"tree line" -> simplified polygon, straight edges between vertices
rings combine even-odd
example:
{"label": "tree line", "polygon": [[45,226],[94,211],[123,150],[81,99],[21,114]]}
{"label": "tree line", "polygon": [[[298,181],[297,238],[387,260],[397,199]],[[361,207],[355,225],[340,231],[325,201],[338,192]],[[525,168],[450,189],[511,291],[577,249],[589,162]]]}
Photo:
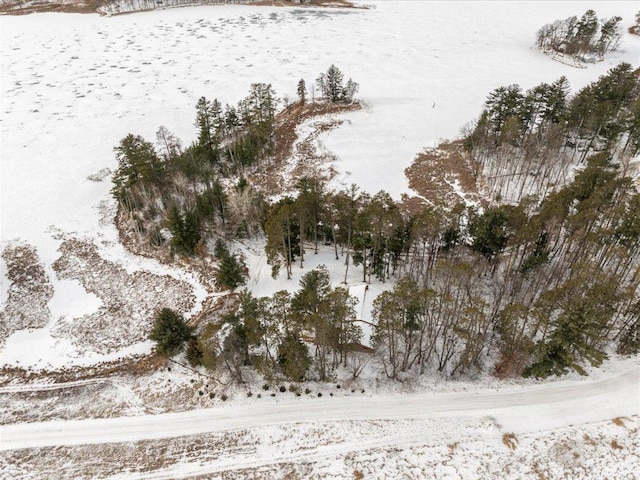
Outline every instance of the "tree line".
{"label": "tree line", "polygon": [[546,24],[538,30],[536,37],[537,48],[545,52],[553,52],[565,54],[578,58],[586,59],[585,55],[596,55],[601,58],[608,53],[616,51],[619,45],[621,34],[620,24],[623,18],[616,16],[599,20],[594,10],[588,9],[580,18],[573,16]]}
{"label": "tree line", "polygon": [[[112,193],[120,207],[119,223],[128,232],[133,234],[137,242],[160,248],[170,247],[173,252],[181,255],[192,256],[203,250],[205,240],[220,237],[252,237],[261,231],[266,205],[262,195],[246,180],[247,176],[259,169],[267,168],[273,159],[279,100],[270,84],[257,83],[252,85],[248,95],[234,106],[202,97],[197,101],[194,124],[197,129],[197,139],[186,147],[164,125],[158,129],[155,144],[138,135],[130,134],[123,138],[115,149],[118,167],[113,177]],[[317,78],[317,83],[325,96],[319,100],[334,103],[351,103],[358,86],[351,79],[343,87],[343,74],[333,65]],[[306,99],[306,85],[302,79],[298,85],[299,102],[304,103]]]}
{"label": "tree line", "polygon": [[[637,354],[640,344],[640,199],[628,160],[639,153],[639,72],[623,63],[572,96],[565,78],[524,92],[516,85],[492,91],[479,120],[464,140],[468,160],[492,189],[491,171],[513,178],[518,189],[497,187],[494,192],[516,192],[507,200],[497,194],[485,209],[460,204],[445,208],[427,205],[410,209],[383,191],[371,195],[354,187],[332,192],[320,178],[301,178],[294,193],[265,206],[260,226],[266,237],[265,251],[274,275],[285,272],[290,279],[292,265],[328,245],[344,267],[344,277],[330,280],[347,282],[350,268],[359,268],[365,283],[395,281],[392,289],[377,296],[373,307],[374,356],[384,374],[395,379],[431,371],[447,375],[471,375],[486,369],[501,377],[559,375],[572,370],[584,373],[587,364],[599,365],[612,347],[622,354]],[[187,354],[191,361],[242,379],[252,369],[293,379],[332,379],[338,368],[350,368],[355,378],[362,369],[363,356],[357,352],[362,322],[354,310],[356,301],[344,287],[331,287],[326,269],[307,272],[295,294],[282,291],[270,297],[256,299],[247,292],[239,293],[236,305],[218,321],[202,325],[188,343]],[[543,184],[522,185],[534,172],[548,177]],[[566,177],[550,175],[564,168]]]}
{"label": "tree line", "polygon": [[527,195],[536,195],[541,198],[569,181],[571,172],[576,164],[582,164],[590,153],[607,150],[624,164],[640,152],[640,105],[638,101],[638,70],[623,62],[573,95],[569,95],[570,87],[565,76],[551,83],[542,83],[526,91],[516,84],[497,88],[487,96],[484,109],[474,126],[464,139],[464,145],[470,156],[475,176],[482,175],[486,181],[490,195],[499,200],[518,202]]}

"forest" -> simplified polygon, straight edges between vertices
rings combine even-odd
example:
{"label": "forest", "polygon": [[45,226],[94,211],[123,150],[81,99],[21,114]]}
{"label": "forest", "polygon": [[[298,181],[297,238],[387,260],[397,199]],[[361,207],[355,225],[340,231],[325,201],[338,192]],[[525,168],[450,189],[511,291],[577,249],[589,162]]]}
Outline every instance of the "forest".
{"label": "forest", "polygon": [[[190,363],[242,382],[252,370],[270,378],[333,380],[339,368],[357,378],[366,362],[376,361],[385,376],[400,380],[429,372],[458,377],[488,371],[498,377],[530,376],[541,378],[599,365],[611,351],[637,355],[640,344],[640,200],[635,162],[640,151],[640,71],[623,62],[573,95],[565,78],[524,91],[519,85],[502,86],[489,93],[482,111],[461,140],[462,162],[471,170],[487,201],[482,205],[457,204],[444,207],[423,202],[418,209],[381,191],[371,195],[355,186],[336,191],[324,177],[300,177],[293,192],[263,192],[249,181],[252,171],[268,172],[279,147],[276,132],[279,118],[291,105],[278,112],[276,94],[268,84],[253,84],[248,96],[235,107],[202,97],[196,107],[197,140],[186,148],[162,126],[155,145],[136,135],[127,135],[115,149],[120,167],[114,176],[113,196],[118,200],[120,230],[135,234],[136,241],[158,252],[171,252],[177,259],[211,255],[217,260],[216,283],[220,291],[229,290],[230,306],[208,321],[195,323],[163,309],[152,334],[161,354],[174,355],[184,348]],[[363,320],[355,312],[356,299],[321,267],[305,273],[296,292],[280,291],[270,297],[256,298],[247,290],[241,290],[247,275],[241,256],[232,252],[235,239],[264,238],[266,255],[274,275],[291,276],[291,265],[305,263],[305,255],[329,246],[346,271],[359,268],[363,282],[393,284],[373,301],[373,350],[361,346]],[[322,103],[351,104],[359,87],[333,66],[316,80]],[[310,105],[305,83],[299,82],[296,106]]]}
{"label": "forest", "polygon": [[608,53],[616,51],[620,41],[620,26],[622,18],[618,16],[599,20],[595,11],[589,9],[579,18],[575,15],[562,20],[557,20],[540,28],[537,33],[537,47],[543,51],[564,54],[586,61],[590,60],[588,55],[595,55],[601,58]]}

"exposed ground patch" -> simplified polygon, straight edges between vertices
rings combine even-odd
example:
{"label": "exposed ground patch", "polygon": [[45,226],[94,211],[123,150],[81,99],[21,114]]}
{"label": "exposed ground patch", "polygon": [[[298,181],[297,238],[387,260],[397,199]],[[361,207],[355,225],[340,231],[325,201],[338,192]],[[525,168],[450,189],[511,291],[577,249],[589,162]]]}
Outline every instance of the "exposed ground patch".
{"label": "exposed ground patch", "polygon": [[405,171],[411,189],[417,193],[417,197],[405,197],[408,202],[420,202],[442,207],[451,207],[457,204],[477,203],[482,200],[472,167],[463,154],[461,141],[452,142],[444,142],[434,149],[428,149],[419,154]]}
{"label": "exposed ground patch", "polygon": [[358,101],[350,104],[316,103],[303,103],[297,102],[290,105],[281,112],[276,119],[275,140],[276,149],[274,157],[271,163],[249,177],[253,185],[265,194],[284,193],[295,189],[295,184],[299,178],[306,176],[313,176],[328,180],[335,174],[330,165],[335,158],[332,154],[320,148],[317,141],[319,136],[323,133],[340,126],[343,122],[337,115],[341,113],[356,111],[364,107]]}
{"label": "exposed ground patch", "polygon": [[154,313],[159,309],[166,306],[180,312],[189,311],[195,305],[195,296],[191,285],[167,275],[158,275],[147,272],[135,272],[130,274],[122,267],[101,257],[98,253],[96,246],[89,242],[75,239],[68,239],[63,242],[59,249],[62,255],[52,266],[61,279],[78,279],[87,292],[95,294],[102,301],[102,305],[96,312],[76,318],[63,318],[54,326],[55,334],[66,338],[79,348],[100,353],[108,353],[145,340],[152,325]]}
{"label": "exposed ground patch", "polygon": [[4,344],[6,338],[12,333],[17,330],[29,328],[41,328],[49,322],[51,314],[47,304],[53,296],[54,289],[41,261],[38,256],[36,248],[30,245],[7,246],[1,255],[7,266],[6,273],[8,279],[11,283],[7,288],[7,300],[4,308],[0,313],[0,347]]}

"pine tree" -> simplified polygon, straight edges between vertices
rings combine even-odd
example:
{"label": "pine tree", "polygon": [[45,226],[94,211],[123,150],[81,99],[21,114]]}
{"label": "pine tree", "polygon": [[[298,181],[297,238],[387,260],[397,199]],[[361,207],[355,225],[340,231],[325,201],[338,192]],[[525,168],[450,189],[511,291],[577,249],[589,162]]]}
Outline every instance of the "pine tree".
{"label": "pine tree", "polygon": [[576,53],[586,53],[590,51],[593,40],[598,30],[599,26],[598,19],[595,11],[590,9],[586,11],[584,15],[581,17],[576,26],[576,31],[573,38],[573,42]]}
{"label": "pine tree", "polygon": [[469,227],[469,233],[473,239],[472,248],[482,254],[486,259],[491,260],[497,256],[505,248],[508,238],[507,226],[508,218],[507,212],[500,208],[489,208],[482,215],[476,216],[471,219]]}
{"label": "pine tree", "polygon": [[219,135],[220,129],[223,123],[221,117],[221,106],[219,101],[215,100],[212,102],[208,101],[205,97],[201,97],[196,104],[196,116],[195,125],[198,129],[198,145],[204,149],[206,153],[206,157],[211,164],[215,164],[218,161],[220,140]]}
{"label": "pine tree", "polygon": [[218,239],[215,246],[214,255],[220,262],[216,275],[216,281],[217,285],[223,288],[232,290],[246,283],[246,280],[243,266],[239,260],[233,255],[230,252],[222,239]]}
{"label": "pine tree", "polygon": [[118,163],[118,168],[113,179],[114,186],[112,190],[113,195],[121,201],[130,194],[131,189],[138,184],[159,184],[164,180],[165,168],[164,164],[158,156],[152,144],[146,141],[140,136],[129,134],[121,140],[119,146],[114,149]]}
{"label": "pine tree", "polygon": [[182,316],[176,312],[168,308],[164,308],[157,314],[154,325],[148,337],[157,342],[156,348],[159,355],[170,357],[175,355],[181,351],[185,342],[190,339],[192,333],[191,329],[185,322]]}
{"label": "pine tree", "polygon": [[350,79],[348,81],[346,86],[343,85],[343,81],[344,77],[339,68],[332,64],[329,68],[326,73],[321,73],[319,77],[316,79],[316,83],[322,94],[326,98],[332,103],[350,103],[353,101],[353,97],[358,89],[358,84]]}
{"label": "pine tree", "polygon": [[201,238],[198,218],[195,211],[190,211],[182,212],[174,205],[169,211],[167,219],[167,225],[173,236],[171,240],[171,244],[177,252],[190,256],[195,253],[195,248]]}
{"label": "pine tree", "polygon": [[524,376],[532,376],[542,378],[552,375],[562,375],[573,369],[584,376],[583,362],[588,361],[591,365],[598,366],[607,356],[603,349],[606,328],[616,309],[619,298],[617,291],[617,281],[611,276],[595,272],[590,265],[576,266],[573,276],[557,288],[546,292],[537,304],[537,315],[550,319],[549,330],[545,338],[537,342],[534,353],[534,362],[524,371]]}
{"label": "pine tree", "polygon": [[328,270],[323,265],[318,268],[311,270],[304,275],[300,281],[300,285],[301,289],[296,292],[292,299],[291,306],[293,314],[297,317],[300,324],[307,326],[312,326],[315,317],[321,307],[322,303],[330,292],[330,279]]}
{"label": "pine tree", "polygon": [[600,31],[600,36],[597,43],[596,48],[599,55],[603,56],[607,53],[617,50],[620,40],[620,23],[623,17],[615,16],[608,19],[603,19]]}
{"label": "pine tree", "polygon": [[278,347],[278,363],[283,373],[288,377],[296,381],[300,381],[304,380],[306,374],[312,363],[307,346],[300,340],[298,336],[292,334],[285,337]]}
{"label": "pine tree", "polygon": [[304,79],[300,79],[297,86],[297,94],[300,102],[304,104],[306,100],[306,96],[307,92],[306,85]]}

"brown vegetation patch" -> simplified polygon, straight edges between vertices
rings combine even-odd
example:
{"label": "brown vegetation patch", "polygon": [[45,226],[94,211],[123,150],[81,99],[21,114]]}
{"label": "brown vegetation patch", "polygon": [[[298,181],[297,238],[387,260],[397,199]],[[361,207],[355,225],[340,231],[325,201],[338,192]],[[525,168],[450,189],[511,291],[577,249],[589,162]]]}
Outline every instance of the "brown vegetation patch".
{"label": "brown vegetation patch", "polygon": [[146,234],[140,233],[135,226],[137,221],[135,215],[118,203],[116,216],[113,220],[119,233],[119,241],[130,253],[147,258],[153,259],[164,265],[176,266],[194,275],[209,294],[217,292],[215,281],[217,269],[217,263],[209,253],[203,241],[202,248],[196,247],[196,255],[192,257],[186,257],[176,256],[166,245],[159,247],[151,245]]}
{"label": "brown vegetation patch", "polygon": [[42,328],[50,321],[50,312],[48,304],[54,293],[53,287],[35,248],[30,245],[8,246],[2,253],[2,257],[6,265],[6,276],[11,283],[7,287],[7,300],[4,308],[0,313],[0,346],[4,344],[6,338],[17,330],[29,328]]}
{"label": "brown vegetation patch", "polygon": [[38,422],[54,420],[66,420],[82,418],[110,417],[124,414],[127,406],[126,402],[108,379],[104,379],[80,385],[62,386],[56,389],[50,388],[39,390],[4,393],[0,395],[0,424],[4,424]]}
{"label": "brown vegetation patch", "polygon": [[612,423],[613,423],[618,426],[625,428],[626,428],[626,425],[624,421],[625,419],[622,417],[617,417],[613,419],[612,418]]}
{"label": "brown vegetation patch", "polygon": [[178,362],[155,357],[142,360],[132,360],[113,371],[94,369],[102,376],[90,377],[86,373],[91,369],[77,370],[78,378],[69,378],[70,372],[64,372],[68,378],[62,378],[62,372],[49,372],[27,382],[16,384],[17,376],[11,377],[11,384],[0,388],[0,424],[43,421],[114,417],[189,410],[196,408],[209,408],[221,402],[219,394],[227,387],[211,375],[206,375]]}
{"label": "brown vegetation patch", "polygon": [[64,472],[64,478],[105,478],[122,472],[125,465],[130,474],[149,472],[168,467],[174,464],[178,458],[185,462],[197,462],[203,459],[214,461],[231,452],[250,454],[255,448],[255,441],[252,436],[243,431],[235,431],[177,438],[166,440],[151,440],[97,445],[65,446],[18,450],[9,451],[3,454],[5,463],[13,467],[15,474],[14,478],[60,478],[60,472]]}
{"label": "brown vegetation patch", "polygon": [[78,347],[100,353],[108,353],[145,340],[152,325],[155,312],[166,305],[179,312],[186,312],[195,305],[195,297],[191,285],[167,275],[158,275],[143,271],[130,274],[122,267],[99,256],[96,245],[89,242],[75,239],[68,239],[63,242],[59,250],[63,255],[52,265],[60,279],[78,279],[87,292],[95,294],[103,303],[96,312],[77,318],[62,318],[54,328],[55,335],[69,339]]}
{"label": "brown vegetation patch", "polygon": [[[20,0],[5,0],[0,6],[0,15],[22,15],[34,13],[44,13],[48,12],[67,13],[97,13],[100,6],[110,3],[109,0],[36,0],[32,1]],[[244,4],[256,6],[318,7],[351,8],[365,8],[357,6],[346,0],[307,0],[302,3],[288,0],[249,0]],[[211,2],[198,2],[198,0],[194,0],[192,5],[211,5]],[[212,5],[222,5],[236,2],[220,0]],[[173,7],[182,7],[186,5],[178,4]],[[163,6],[159,3],[159,8],[168,8]],[[128,13],[137,13],[135,12],[123,12],[123,14]]]}
{"label": "brown vegetation patch", "polygon": [[82,0],[56,1],[44,0],[36,1],[14,0],[3,2],[0,6],[0,15],[22,15],[34,13],[44,13],[48,12],[65,13],[95,13],[99,5],[99,0]]}
{"label": "brown vegetation patch", "polygon": [[132,356],[108,362],[103,362],[90,367],[68,367],[54,371],[39,371],[31,370],[20,367],[4,367],[0,369],[0,387],[15,384],[16,380],[22,384],[47,382],[48,383],[61,383],[105,377],[123,373],[138,376],[152,372],[166,365],[167,360],[154,354]]}
{"label": "brown vegetation patch", "polygon": [[612,440],[610,444],[612,449],[621,450],[625,447],[621,446],[615,439],[613,440]]}
{"label": "brown vegetation patch", "polygon": [[509,449],[513,450],[517,449],[518,441],[514,433],[504,433],[502,437],[502,441],[504,445],[508,447]]}
{"label": "brown vegetation patch", "polygon": [[492,374],[498,379],[513,378],[520,377],[529,362],[530,356],[529,352],[525,350],[517,350],[507,353],[501,353],[500,357],[494,366]]}
{"label": "brown vegetation patch", "polygon": [[464,153],[461,141],[443,142],[436,149],[428,149],[418,155],[405,171],[411,189],[416,192],[418,196],[406,196],[402,199],[408,208],[417,208],[420,203],[449,208],[461,203],[481,201],[476,181],[469,160]]}
{"label": "brown vegetation patch", "polygon": [[[252,184],[265,194],[272,192],[284,192],[295,189],[295,181],[305,176],[321,177],[328,181],[335,173],[329,164],[336,159],[331,154],[317,151],[316,142],[319,135],[341,125],[343,121],[331,116],[361,109],[362,105],[358,101],[348,104],[336,104],[325,102],[316,102],[308,103],[296,102],[288,106],[277,115],[275,131],[275,153],[271,162],[259,171],[252,174],[249,178]],[[311,133],[304,138],[299,138],[298,127],[307,121],[316,117],[323,117],[314,124]]]}

